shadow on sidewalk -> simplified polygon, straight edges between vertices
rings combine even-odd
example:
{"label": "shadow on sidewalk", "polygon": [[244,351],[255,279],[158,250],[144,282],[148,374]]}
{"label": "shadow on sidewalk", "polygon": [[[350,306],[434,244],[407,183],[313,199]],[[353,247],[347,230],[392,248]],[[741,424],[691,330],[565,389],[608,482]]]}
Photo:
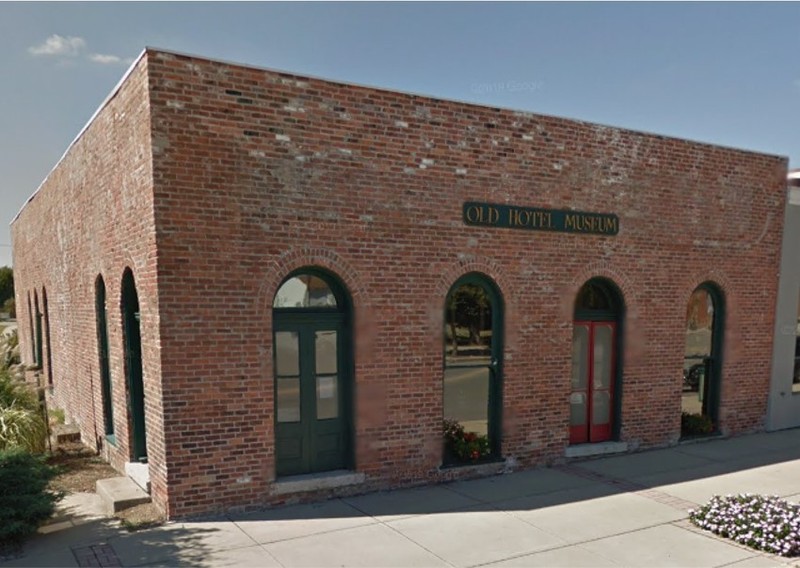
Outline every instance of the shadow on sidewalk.
{"label": "shadow on sidewalk", "polygon": [[[256,523],[271,522],[279,535],[290,522],[318,523],[329,520],[369,516],[384,518],[476,510],[484,510],[488,507],[511,511],[527,511],[629,493],[637,493],[684,511],[706,500],[689,498],[703,493],[756,492],[792,495],[800,491],[800,460],[800,428],[786,431],[696,441],[663,449],[650,450],[607,457],[572,460],[567,465],[522,471],[472,480],[369,493],[317,503],[287,506],[227,516],[246,531]],[[688,484],[697,489],[686,496],[672,486]]]}

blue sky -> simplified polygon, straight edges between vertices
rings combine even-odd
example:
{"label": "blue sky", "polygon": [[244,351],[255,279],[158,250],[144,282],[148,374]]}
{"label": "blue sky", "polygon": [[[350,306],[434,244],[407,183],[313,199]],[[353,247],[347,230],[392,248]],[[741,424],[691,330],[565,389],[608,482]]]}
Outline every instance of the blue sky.
{"label": "blue sky", "polygon": [[9,223],[125,71],[127,65],[146,45],[333,79],[572,118],[789,156],[792,167],[800,167],[800,3],[502,3],[58,3],[0,3],[0,266],[11,263]]}

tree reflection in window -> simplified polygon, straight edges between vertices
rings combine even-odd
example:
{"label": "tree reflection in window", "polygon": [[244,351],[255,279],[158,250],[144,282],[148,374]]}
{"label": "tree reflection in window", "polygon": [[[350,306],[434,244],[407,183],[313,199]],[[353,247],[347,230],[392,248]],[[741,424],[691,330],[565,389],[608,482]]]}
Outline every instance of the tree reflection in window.
{"label": "tree reflection in window", "polygon": [[447,344],[446,350],[447,354],[446,363],[450,364],[462,362],[488,362],[491,356],[492,340],[492,305],[491,300],[485,289],[479,285],[466,283],[451,292],[448,298],[445,335]]}

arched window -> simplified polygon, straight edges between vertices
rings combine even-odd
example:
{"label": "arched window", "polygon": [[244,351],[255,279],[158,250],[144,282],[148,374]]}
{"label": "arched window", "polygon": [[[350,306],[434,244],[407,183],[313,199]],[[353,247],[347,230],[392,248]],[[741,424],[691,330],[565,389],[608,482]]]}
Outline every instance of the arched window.
{"label": "arched window", "polygon": [[102,275],[98,275],[95,284],[96,300],[95,305],[96,327],[100,382],[103,407],[104,431],[107,437],[114,436],[114,427],[111,378],[109,360],[109,348],[107,324],[106,289]]}
{"label": "arched window", "polygon": [[724,308],[723,297],[718,287],[710,281],[702,284],[692,293],[687,307],[683,389],[682,398],[682,437],[709,434],[718,429],[718,411],[721,383],[722,346],[724,323]]}
{"label": "arched window", "polygon": [[273,300],[273,339],[276,439],[276,475],[282,476],[351,468],[353,463],[352,450],[352,339],[349,295],[336,277],[329,273],[315,268],[306,268],[291,274],[280,286]]}
{"label": "arched window", "polygon": [[621,393],[621,383],[620,330],[624,315],[624,304],[619,290],[611,281],[601,278],[593,278],[585,283],[578,292],[575,305],[572,351],[572,369],[570,403],[570,444],[601,442],[618,437]]}
{"label": "arched window", "polygon": [[444,461],[446,465],[501,456],[501,398],[503,339],[503,305],[499,291],[492,281],[481,274],[471,273],[460,278],[452,287],[447,295],[445,307],[443,401],[444,431]]}

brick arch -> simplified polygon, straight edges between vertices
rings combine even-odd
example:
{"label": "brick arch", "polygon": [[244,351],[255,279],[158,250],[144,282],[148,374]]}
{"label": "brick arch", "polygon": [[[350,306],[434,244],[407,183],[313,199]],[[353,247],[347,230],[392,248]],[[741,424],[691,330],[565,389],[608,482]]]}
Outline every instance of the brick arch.
{"label": "brick arch", "polygon": [[508,314],[516,313],[516,293],[510,279],[503,269],[491,259],[483,257],[472,257],[468,259],[459,259],[442,272],[430,296],[430,336],[434,343],[430,344],[439,350],[447,295],[457,280],[466,275],[472,273],[482,274],[492,281],[501,299],[503,306],[505,327],[504,334],[505,351],[513,350],[516,345],[517,331],[515,326],[509,326]]}
{"label": "brick arch", "polygon": [[705,271],[699,271],[684,280],[684,285],[681,291],[681,301],[682,317],[685,323],[686,317],[686,310],[692,294],[703,284],[710,284],[715,287],[722,304],[723,321],[722,332],[722,341],[723,379],[719,413],[723,416],[727,385],[724,379],[726,366],[737,364],[741,360],[744,340],[738,318],[738,311],[736,305],[738,299],[734,291],[734,287],[726,273],[718,269],[713,269]]}
{"label": "brick arch", "polygon": [[595,262],[589,264],[572,278],[562,293],[561,303],[562,313],[566,320],[571,321],[574,313],[575,301],[580,288],[588,281],[594,278],[604,278],[612,282],[619,289],[624,308],[625,318],[629,320],[638,318],[638,292],[634,281],[625,273],[620,272],[606,262]]}
{"label": "brick arch", "polygon": [[708,283],[714,285],[718,291],[724,304],[727,306],[731,295],[732,287],[730,280],[725,273],[717,269],[705,271],[698,271],[685,280],[681,292],[683,305],[688,305],[692,294],[703,284]]}
{"label": "brick arch", "polygon": [[480,273],[491,279],[495,284],[506,308],[512,303],[512,298],[509,292],[512,288],[510,281],[501,268],[490,259],[482,258],[472,258],[468,260],[458,260],[442,273],[432,295],[443,307],[447,295],[455,282],[461,277],[470,273]]}
{"label": "brick arch", "polygon": [[144,293],[142,275],[146,272],[147,264],[146,259],[140,259],[137,263],[137,258],[128,251],[122,251],[119,256],[109,262],[102,262],[95,266],[95,277],[92,281],[91,291],[94,295],[94,285],[97,275],[102,275],[106,286],[106,300],[109,307],[113,307],[114,318],[109,317],[109,326],[113,320],[115,326],[121,329],[121,323],[122,281],[126,270],[130,270],[132,274],[142,315],[156,308],[156,298],[150,298],[148,294]]}
{"label": "brick arch", "polygon": [[337,253],[332,250],[323,248],[303,247],[287,251],[269,264],[262,277],[256,296],[258,318],[271,318],[273,300],[281,284],[291,272],[306,267],[315,267],[327,270],[340,280],[348,294],[354,313],[364,308],[367,303],[366,289],[360,276],[352,266]]}

